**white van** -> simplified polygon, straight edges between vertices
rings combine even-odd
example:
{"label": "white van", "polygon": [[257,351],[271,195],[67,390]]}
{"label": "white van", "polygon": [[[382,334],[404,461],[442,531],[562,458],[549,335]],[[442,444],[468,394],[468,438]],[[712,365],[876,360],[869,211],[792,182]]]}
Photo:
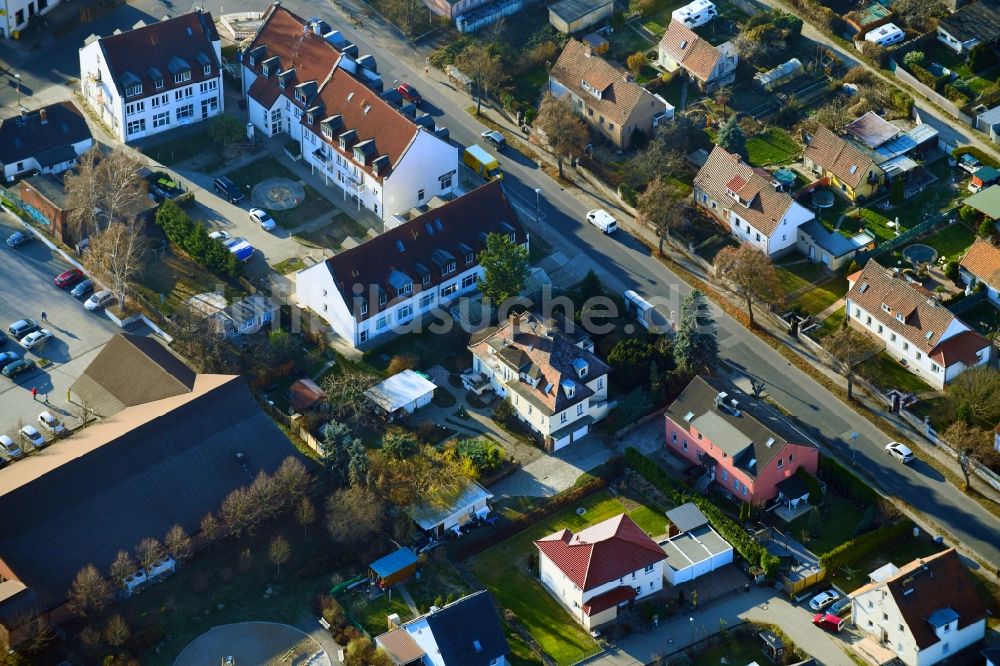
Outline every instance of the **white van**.
{"label": "white van", "polygon": [[586,216],[588,222],[598,228],[605,234],[609,235],[615,232],[618,227],[617,222],[613,216],[605,210],[599,209],[589,211]]}
{"label": "white van", "polygon": [[865,36],[865,41],[874,43],[884,47],[903,41],[905,37],[905,32],[893,23],[889,23],[869,32]]}
{"label": "white van", "polygon": [[625,301],[625,305],[628,311],[628,315],[636,319],[646,330],[650,330],[652,326],[652,318],[653,306],[636,292],[632,290],[626,290],[623,295]]}
{"label": "white van", "polygon": [[681,23],[690,29],[696,28],[706,24],[719,15],[718,14],[715,4],[709,0],[695,0],[689,4],[674,10],[671,15],[672,19]]}

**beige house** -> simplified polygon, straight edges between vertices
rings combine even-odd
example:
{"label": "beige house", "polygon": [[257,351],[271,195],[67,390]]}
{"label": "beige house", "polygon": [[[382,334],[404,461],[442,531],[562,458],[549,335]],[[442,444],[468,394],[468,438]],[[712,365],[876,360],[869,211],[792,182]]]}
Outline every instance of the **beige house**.
{"label": "beige house", "polygon": [[658,47],[658,63],[670,73],[682,69],[693,79],[704,92],[710,92],[718,88],[734,83],[739,57],[735,47],[729,42],[714,46],[677,20],[672,20]]}
{"label": "beige house", "polygon": [[617,68],[593,53],[590,46],[571,38],[550,73],[549,89],[556,97],[568,96],[574,108],[586,121],[618,147],[627,149],[631,146],[636,132],[650,136],[657,125],[673,118],[674,108],[661,97],[650,92],[633,81],[630,74]]}
{"label": "beige house", "polygon": [[882,185],[885,175],[884,171],[874,161],[872,157],[826,128],[821,126],[815,134],[810,137],[803,154],[804,165],[818,176],[827,178],[831,187],[852,202],[861,201],[871,197],[878,192]]}

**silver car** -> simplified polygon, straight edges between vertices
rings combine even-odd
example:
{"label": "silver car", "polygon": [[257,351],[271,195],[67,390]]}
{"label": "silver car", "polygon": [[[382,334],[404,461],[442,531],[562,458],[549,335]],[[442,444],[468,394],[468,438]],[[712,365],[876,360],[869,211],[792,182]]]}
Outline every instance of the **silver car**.
{"label": "silver car", "polygon": [[65,427],[61,423],[61,422],[48,411],[43,411],[38,415],[37,420],[41,428],[55,437],[59,437],[63,435],[65,431]]}
{"label": "silver car", "polygon": [[0,449],[9,459],[17,460],[24,457],[24,454],[20,447],[18,447],[10,437],[6,435],[0,435]]}
{"label": "silver car", "polygon": [[84,307],[89,311],[96,311],[112,304],[115,300],[113,293],[109,290],[102,290],[95,293],[84,303]]}
{"label": "silver car", "polygon": [[22,440],[31,443],[34,448],[38,449],[44,447],[47,442],[46,438],[32,425],[24,425],[19,432]]}

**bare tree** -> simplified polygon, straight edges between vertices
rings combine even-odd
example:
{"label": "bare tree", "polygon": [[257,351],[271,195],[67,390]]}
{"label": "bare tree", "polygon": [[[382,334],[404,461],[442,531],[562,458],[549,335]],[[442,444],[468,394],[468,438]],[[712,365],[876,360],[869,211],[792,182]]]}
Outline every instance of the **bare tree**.
{"label": "bare tree", "polygon": [[682,227],[689,212],[685,195],[677,186],[663,178],[658,178],[650,182],[645,191],[639,196],[637,206],[639,223],[646,225],[656,231],[659,241],[659,252],[663,254],[663,244],[665,237],[669,236],[673,230]]}
{"label": "bare tree", "polygon": [[124,587],[126,579],[138,571],[138,565],[128,552],[124,550],[120,550],[110,568],[110,578],[120,587]]}
{"label": "bare tree", "polygon": [[964,477],[966,491],[971,487],[971,476],[978,467],[983,457],[989,449],[992,438],[991,434],[986,430],[972,426],[960,420],[955,420],[942,434],[942,438],[958,451],[958,462]]}
{"label": "bare tree", "polygon": [[156,538],[148,537],[139,542],[136,548],[136,554],[138,561],[145,572],[147,577],[151,575],[151,571],[156,564],[165,557],[166,552],[162,544]]}
{"label": "bare tree", "polygon": [[882,349],[867,335],[849,326],[842,326],[822,339],[823,346],[836,362],[838,369],[847,379],[847,387],[848,399],[853,399],[853,382],[857,367]]}
{"label": "bare tree", "polygon": [[384,514],[384,504],[380,495],[370,488],[362,486],[354,486],[338,490],[329,497],[326,504],[326,527],[333,540],[345,546],[358,546],[371,540],[381,533]]}
{"label": "bare tree", "polygon": [[104,157],[96,145],[81,157],[76,172],[68,175],[65,180],[69,224],[73,236],[78,240],[93,234],[110,221],[124,221],[134,216],[140,206],[144,204],[149,185],[140,175],[142,164],[129,152],[124,149],[115,150]]}
{"label": "bare tree", "polygon": [[317,519],[315,506],[311,500],[307,497],[302,497],[296,508],[296,521],[303,527],[304,533],[304,537],[308,539],[308,527]]}
{"label": "bare tree", "polygon": [[91,233],[88,249],[84,258],[88,267],[98,278],[107,283],[117,299],[120,306],[125,307],[127,287],[133,276],[143,268],[146,257],[146,241],[142,231],[142,223],[136,218],[130,218],[126,221],[110,221],[106,228]]}
{"label": "bare tree", "polygon": [[202,539],[206,542],[211,542],[217,540],[222,534],[222,525],[219,520],[212,512],[208,512],[201,520],[200,525],[200,534]]}
{"label": "bare tree", "polygon": [[497,90],[503,83],[506,77],[505,71],[499,55],[493,53],[489,46],[477,42],[473,42],[459,53],[455,60],[455,66],[465,75],[471,78],[476,90],[477,103],[476,116],[481,113],[481,102],[484,90],[492,92]]}
{"label": "bare tree", "polygon": [[124,149],[113,150],[98,166],[98,184],[102,191],[102,202],[105,214],[110,221],[130,219],[138,212],[137,207],[144,204],[148,189],[148,183],[139,175],[143,165],[129,152]]}
{"label": "bare tree", "polygon": [[274,473],[272,478],[276,487],[276,491],[284,506],[294,506],[306,493],[310,480],[310,473],[299,459],[290,456],[286,458]]}
{"label": "bare tree", "polygon": [[735,248],[727,247],[720,251],[715,260],[716,274],[725,277],[729,284],[727,288],[746,303],[750,326],[756,326],[752,309],[754,302],[772,304],[779,300],[780,285],[777,274],[768,255],[744,243]]}
{"label": "bare tree", "polygon": [[269,546],[269,558],[276,566],[276,575],[280,575],[280,566],[288,561],[291,556],[291,548],[284,536],[279,534],[272,539]]}
{"label": "bare tree", "polygon": [[164,541],[167,551],[173,558],[179,562],[184,562],[189,558],[192,552],[192,545],[191,538],[183,527],[179,524],[174,524],[167,533]]}
{"label": "bare tree", "polygon": [[249,511],[248,515],[250,519],[249,528],[251,533],[262,522],[276,515],[281,506],[281,499],[277,491],[277,487],[272,477],[261,470],[247,489],[249,500]]}
{"label": "bare tree", "polygon": [[68,210],[67,219],[72,235],[76,240],[80,240],[96,230],[99,223],[99,216],[102,209],[102,192],[99,182],[98,168],[101,158],[100,148],[96,145],[79,157],[77,169],[67,173],[64,179],[64,186]]}
{"label": "bare tree", "polygon": [[556,97],[546,92],[533,125],[543,136],[544,143],[556,155],[559,171],[559,176],[563,178],[563,158],[577,155],[583,152],[589,141],[589,134],[583,121],[575,112],[567,99]]}
{"label": "bare tree", "polygon": [[105,639],[110,646],[117,649],[123,646],[128,640],[131,634],[128,626],[121,614],[115,613],[109,619],[105,629]]}
{"label": "bare tree", "polygon": [[342,367],[337,370],[328,374],[323,383],[323,388],[330,406],[332,418],[353,427],[363,426],[373,423],[375,419],[375,412],[369,399],[364,392],[378,382],[378,378],[374,375],[357,370],[350,367]]}
{"label": "bare tree", "polygon": [[84,616],[99,612],[105,608],[110,600],[112,592],[111,587],[94,565],[88,563],[77,573],[69,591],[69,601],[74,611]]}
{"label": "bare tree", "polygon": [[238,538],[251,529],[254,511],[251,505],[250,494],[246,488],[236,488],[225,499],[220,508],[220,516],[229,533]]}

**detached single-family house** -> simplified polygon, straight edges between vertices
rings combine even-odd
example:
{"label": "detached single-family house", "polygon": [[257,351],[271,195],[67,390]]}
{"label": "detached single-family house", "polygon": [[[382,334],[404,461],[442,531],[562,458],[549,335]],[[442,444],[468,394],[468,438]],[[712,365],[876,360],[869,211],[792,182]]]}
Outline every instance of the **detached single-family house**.
{"label": "detached single-family house", "polygon": [[871,150],[877,149],[902,134],[902,130],[873,111],[869,111],[845,126],[845,132],[861,144]]}
{"label": "detached single-family house", "polygon": [[0,164],[5,182],[11,182],[19,176],[30,173],[59,174],[75,166],[79,157],[93,146],[92,135],[84,117],[71,101],[59,102],[0,121]]}
{"label": "detached single-family house", "polygon": [[386,651],[396,666],[507,666],[510,649],[495,605],[488,592],[482,589],[440,608],[432,606],[428,613],[400,625],[396,616],[391,618],[389,631],[374,638],[375,645]]}
{"label": "detached single-family house", "polygon": [[477,259],[491,233],[507,235],[512,241],[527,248],[530,241],[498,181],[492,181],[462,196],[399,225],[374,238],[297,273],[296,282],[296,302],[321,318],[351,346],[364,345],[390,331],[403,329],[415,319],[477,289],[477,282],[484,272]]}
{"label": "detached single-family house", "polygon": [[81,93],[84,99],[104,123],[108,125],[119,139],[126,142],[164,132],[174,127],[207,120],[223,111],[221,42],[211,13],[198,10],[193,12],[147,25],[140,21],[132,30],[97,39],[85,45],[79,52]]}
{"label": "detached single-family house", "polygon": [[446,501],[435,501],[429,498],[420,503],[410,506],[407,511],[410,516],[419,527],[434,538],[441,538],[449,531],[459,531],[460,527],[479,518],[485,517],[490,511],[489,501],[494,496],[476,482],[470,480],[461,491]]}
{"label": "detached single-family house", "polygon": [[880,341],[893,359],[935,388],[941,389],[967,368],[988,363],[996,356],[991,342],[964,323],[938,301],[937,295],[871,259],[862,270],[848,277],[850,288],[846,296],[846,314],[851,325]]}
{"label": "detached single-family house", "polygon": [[694,202],[729,230],[733,236],[772,257],[780,256],[794,249],[797,241],[799,227],[814,218],[813,212],[797,203],[790,195],[779,190],[777,184],[766,171],[755,169],[721,147],[715,146],[694,180]]}
{"label": "detached single-family house", "polygon": [[588,630],[617,619],[618,608],[662,590],[664,577],[663,566],[667,557],[662,548],[651,538],[626,514],[621,514],[575,533],[565,529],[535,541],[539,554],[539,578],[544,587]]}
{"label": "detached single-family house", "polygon": [[591,47],[571,38],[549,74],[549,89],[557,97],[567,96],[573,107],[588,124],[599,131],[618,147],[628,149],[638,133],[650,137],[658,125],[673,118],[674,107],[661,98],[634,82],[630,74],[615,67],[591,51]]}
{"label": "detached single-family house", "polygon": [[666,556],[664,567],[664,576],[671,585],[679,585],[711,572],[733,562],[733,547],[727,542],[709,525],[709,521],[695,504],[687,503],[666,513],[669,524],[669,538],[659,543]]}
{"label": "detached single-family house", "polygon": [[390,419],[409,414],[427,405],[432,401],[436,385],[422,374],[409,368],[386,379],[364,392],[366,397],[373,402],[376,407]]}
{"label": "detached single-family house", "polygon": [[937,39],[960,54],[966,53],[976,45],[981,43],[995,46],[1000,37],[1000,0],[979,0],[963,7],[952,14],[941,18],[938,23]]}
{"label": "detached single-family house", "polygon": [[805,166],[818,176],[829,180],[830,187],[853,202],[864,200],[874,195],[881,187],[885,173],[871,155],[864,152],[828,129],[821,126],[814,135],[808,137],[803,159]]}
{"label": "detached single-family house", "polygon": [[852,623],[873,641],[895,653],[897,659],[906,666],[931,666],[981,641],[985,634],[987,612],[971,577],[954,549],[949,549],[926,558],[915,560],[898,568],[894,567],[849,595],[852,600]]}
{"label": "detached single-family house", "polygon": [[695,81],[703,92],[710,92],[718,88],[734,83],[739,57],[735,47],[729,42],[714,46],[674,18],[658,45],[658,60],[660,65],[670,72],[682,69]]}
{"label": "detached single-family house", "polygon": [[980,282],[985,289],[989,300],[996,306],[1000,308],[1000,249],[989,241],[978,237],[960,262],[960,275],[963,281],[971,287]]}
{"label": "detached single-family house", "polygon": [[[818,467],[819,452],[815,445],[807,442],[801,432],[780,415],[739,389],[735,384],[720,378],[699,376],[694,378],[665,412],[666,447],[676,454],[703,467],[704,471],[695,487],[703,491],[713,483],[740,501],[758,505],[777,498],[780,493],[779,483],[793,476],[800,467],[815,475]],[[785,498],[791,501],[801,498]]]}
{"label": "detached single-family house", "polygon": [[613,0],[561,0],[549,6],[549,21],[551,25],[564,34],[574,34],[600,23],[610,18],[613,12]]}
{"label": "detached single-family house", "polygon": [[469,346],[473,359],[472,372],[463,377],[471,391],[477,384],[485,386],[510,403],[517,417],[541,438],[547,451],[556,451],[587,435],[594,424],[604,418],[613,406],[608,399],[608,366],[593,353],[593,342],[587,335],[574,335],[565,326],[576,327],[573,323],[563,319],[544,321],[530,313],[513,313],[497,327],[490,328]]}

